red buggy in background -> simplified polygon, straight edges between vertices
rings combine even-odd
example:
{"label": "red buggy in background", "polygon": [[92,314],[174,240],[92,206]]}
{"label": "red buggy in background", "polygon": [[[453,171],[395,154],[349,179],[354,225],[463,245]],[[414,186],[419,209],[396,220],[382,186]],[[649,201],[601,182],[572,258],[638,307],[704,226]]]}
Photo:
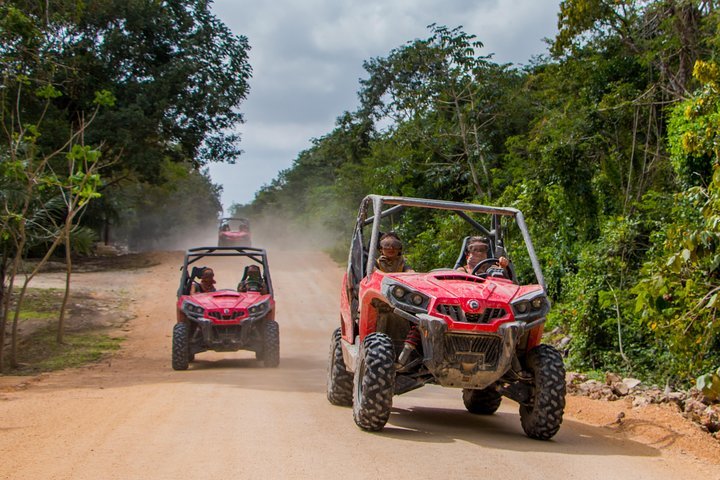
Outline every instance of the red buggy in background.
{"label": "red buggy in background", "polygon": [[231,246],[250,247],[252,243],[251,241],[250,224],[249,220],[245,218],[233,217],[231,218],[221,218],[218,230],[218,246]]}
{"label": "red buggy in background", "polygon": [[[206,351],[231,352],[242,350],[254,351],[257,359],[263,361],[265,367],[277,367],[279,363],[279,327],[275,319],[275,304],[271,279],[265,250],[245,247],[199,247],[188,250],[183,263],[177,302],[177,322],[173,328],[172,349],[172,367],[176,370],[186,370],[196,354]],[[221,284],[233,285],[232,289],[227,288],[205,293],[191,293],[191,288],[196,278],[200,278],[207,262],[222,256],[223,265],[236,264],[237,278],[221,279]]]}

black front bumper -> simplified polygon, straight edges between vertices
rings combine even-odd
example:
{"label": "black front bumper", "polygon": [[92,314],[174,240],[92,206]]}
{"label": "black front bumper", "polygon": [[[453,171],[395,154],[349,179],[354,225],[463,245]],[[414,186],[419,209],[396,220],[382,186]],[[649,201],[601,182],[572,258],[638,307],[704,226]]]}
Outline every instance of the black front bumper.
{"label": "black front bumper", "polygon": [[524,322],[513,322],[502,324],[495,333],[477,332],[449,332],[444,321],[426,314],[415,315],[422,339],[424,363],[439,385],[450,387],[479,389],[489,387],[498,380],[510,369],[518,341],[529,328]]}
{"label": "black front bumper", "polygon": [[196,326],[196,329],[191,338],[190,345],[191,353],[196,353],[207,350],[211,350],[221,352],[229,352],[241,350],[248,350],[257,351],[262,348],[262,334],[257,327],[261,322],[262,319],[247,319],[238,324],[226,325],[216,324],[209,320],[202,318],[193,320]]}

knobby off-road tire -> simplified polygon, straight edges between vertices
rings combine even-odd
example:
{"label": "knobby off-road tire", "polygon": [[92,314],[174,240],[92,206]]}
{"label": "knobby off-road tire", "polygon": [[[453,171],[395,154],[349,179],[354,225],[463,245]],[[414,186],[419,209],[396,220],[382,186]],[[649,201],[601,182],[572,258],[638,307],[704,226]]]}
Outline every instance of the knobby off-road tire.
{"label": "knobby off-road tire", "polygon": [[534,439],[547,440],[551,438],[558,432],[563,419],[566,389],[565,376],[565,370],[561,354],[554,348],[548,345],[539,345],[528,352],[527,363],[527,368],[533,374],[534,382],[532,397],[529,405],[520,405],[520,411],[521,425],[527,436]]}
{"label": "knobby off-road tire", "polygon": [[353,406],[353,374],[347,371],[343,356],[341,344],[341,329],[337,328],[332,334],[328,365],[327,380],[327,399],[331,404],[339,406]]}
{"label": "knobby off-road tire", "polygon": [[394,391],[395,369],[394,363],[395,355],[392,340],[387,335],[380,333],[372,333],[365,338],[362,344],[354,377],[353,400],[353,415],[355,423],[363,430],[378,431],[382,429],[389,419]]}
{"label": "knobby off-road tire", "polygon": [[502,395],[492,388],[488,388],[484,389],[463,389],[462,396],[464,404],[468,412],[475,414],[490,415],[496,412],[500,405],[502,400]]}
{"label": "knobby off-road tire", "polygon": [[186,370],[188,367],[190,359],[189,348],[189,328],[187,324],[183,323],[176,323],[173,329],[172,348],[172,368],[175,370]]}
{"label": "knobby off-road tire", "polygon": [[277,322],[273,320],[265,320],[263,328],[263,351],[262,356],[265,368],[275,368],[279,366],[280,358],[280,341],[279,326]]}

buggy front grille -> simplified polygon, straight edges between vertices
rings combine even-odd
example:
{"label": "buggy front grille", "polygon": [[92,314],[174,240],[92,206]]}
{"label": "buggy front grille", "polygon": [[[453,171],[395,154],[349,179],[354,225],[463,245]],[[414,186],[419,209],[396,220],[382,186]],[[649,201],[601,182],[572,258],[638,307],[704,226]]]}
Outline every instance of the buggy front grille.
{"label": "buggy front grille", "polygon": [[506,311],[502,308],[487,308],[480,313],[471,313],[465,312],[465,317],[467,322],[474,323],[483,323],[483,324],[491,322],[491,321],[506,316]]}
{"label": "buggy front grille", "polygon": [[477,363],[481,370],[491,370],[496,368],[502,352],[502,340],[500,336],[494,335],[475,335],[445,334],[445,349],[447,362],[456,363]]}
{"label": "buggy front grille", "polygon": [[487,308],[478,313],[471,313],[463,311],[459,305],[443,304],[438,304],[435,309],[440,313],[449,317],[456,322],[464,322],[485,324],[502,317],[508,314],[504,308]]}
{"label": "buggy front grille", "polygon": [[244,316],[245,312],[241,311],[236,311],[231,313],[227,315],[224,315],[220,312],[214,311],[216,312],[208,312],[207,315],[208,317],[213,318],[217,320],[228,321],[237,319]]}
{"label": "buggy front grille", "polygon": [[449,317],[454,321],[464,321],[463,313],[461,308],[457,305],[443,304],[438,304],[435,309],[440,313]]}

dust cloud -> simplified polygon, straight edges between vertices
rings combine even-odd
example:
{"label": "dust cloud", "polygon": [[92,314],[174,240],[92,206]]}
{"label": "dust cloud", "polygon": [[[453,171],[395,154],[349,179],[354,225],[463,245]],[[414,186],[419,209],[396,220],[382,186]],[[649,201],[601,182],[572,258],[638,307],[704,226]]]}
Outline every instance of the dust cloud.
{"label": "dust cloud", "polygon": [[[345,250],[350,240],[350,233],[342,234],[332,231],[318,222],[301,224],[294,219],[275,216],[248,216],[253,247],[269,250],[316,251]],[[214,246],[218,245],[218,236],[219,220],[214,218],[196,225],[174,225],[161,228],[163,219],[145,217],[141,223],[145,226],[116,230],[115,235],[116,241],[112,242],[132,252],[155,251],[185,251],[191,248]]]}

